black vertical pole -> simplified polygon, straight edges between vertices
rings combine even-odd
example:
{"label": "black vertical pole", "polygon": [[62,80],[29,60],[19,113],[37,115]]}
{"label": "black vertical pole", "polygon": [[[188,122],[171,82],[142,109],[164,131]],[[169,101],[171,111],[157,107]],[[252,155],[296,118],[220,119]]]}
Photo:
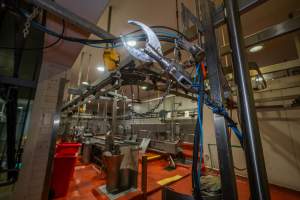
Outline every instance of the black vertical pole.
{"label": "black vertical pole", "polygon": [[265,167],[262,147],[260,137],[256,114],[254,101],[250,79],[250,76],[245,55],[242,34],[241,25],[237,0],[225,0],[225,15],[226,15],[230,41],[232,52],[234,71],[238,88],[239,99],[241,107],[241,124],[245,139],[245,152],[248,171],[248,175],[250,184],[251,196],[252,200],[269,200],[270,197],[266,172]]}
{"label": "black vertical pole", "polygon": [[[200,0],[200,6],[202,21],[204,32],[205,48],[206,56],[206,60],[208,67],[208,74],[211,90],[210,88],[211,97],[214,101],[220,103],[218,104],[223,104],[223,98],[222,77],[221,79],[222,73],[221,68],[219,60],[219,55],[213,20],[214,6],[210,0]],[[214,114],[214,120],[218,155],[220,172],[222,188],[223,198],[225,200],[238,200],[237,193],[236,182],[234,170],[230,138],[228,137],[227,130],[227,125],[224,117],[216,114]]]}
{"label": "black vertical pole", "polygon": [[109,6],[108,18],[107,27],[107,32],[110,33],[111,29],[111,22],[112,10],[112,6]]}
{"label": "black vertical pole", "polygon": [[[11,169],[15,169],[16,165],[16,158],[15,160],[16,150],[15,146],[16,140],[16,134],[17,114],[17,102],[18,92],[16,88],[11,88],[13,89],[9,89],[9,93],[6,105],[6,109],[7,127],[7,139],[6,137],[7,143],[7,153],[6,151],[7,159],[7,166],[9,170]],[[16,171],[9,171],[8,173],[7,180],[15,180],[16,176]]]}

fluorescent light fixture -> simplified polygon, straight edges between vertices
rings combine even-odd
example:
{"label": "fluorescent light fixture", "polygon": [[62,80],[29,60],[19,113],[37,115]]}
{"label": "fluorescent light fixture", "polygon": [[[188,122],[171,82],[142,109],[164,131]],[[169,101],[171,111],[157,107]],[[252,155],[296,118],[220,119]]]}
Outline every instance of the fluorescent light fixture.
{"label": "fluorescent light fixture", "polygon": [[134,40],[128,40],[127,43],[127,45],[132,47],[136,46],[137,42]]}
{"label": "fluorescent light fixture", "polygon": [[184,117],[187,118],[191,117],[190,116],[190,112],[189,111],[185,111],[184,113]]}
{"label": "fluorescent light fixture", "polygon": [[105,70],[104,66],[100,65],[97,67],[97,70],[100,72],[104,72]]}
{"label": "fluorescent light fixture", "polygon": [[167,118],[171,118],[172,117],[172,113],[171,112],[167,112]]}
{"label": "fluorescent light fixture", "polygon": [[254,53],[262,50],[263,49],[263,45],[258,45],[251,47],[249,50],[249,52]]}
{"label": "fluorescent light fixture", "polygon": [[89,83],[85,81],[81,83],[84,85],[89,85]]}
{"label": "fluorescent light fixture", "polygon": [[23,110],[23,107],[19,106],[21,107],[18,107],[19,110]]}
{"label": "fluorescent light fixture", "polygon": [[141,86],[141,89],[146,90],[147,90],[147,86]]}

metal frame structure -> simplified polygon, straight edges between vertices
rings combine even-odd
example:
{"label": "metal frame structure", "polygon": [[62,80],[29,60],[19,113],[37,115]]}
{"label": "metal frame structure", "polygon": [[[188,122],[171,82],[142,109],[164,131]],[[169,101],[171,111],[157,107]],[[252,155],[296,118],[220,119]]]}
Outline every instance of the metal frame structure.
{"label": "metal frame structure", "polygon": [[[12,76],[6,76],[0,75],[0,83],[3,88],[5,88],[5,92],[8,94],[6,98],[7,103],[5,104],[6,108],[6,112],[7,128],[6,134],[7,144],[6,149],[7,169],[2,169],[0,173],[8,173],[7,180],[8,181],[0,183],[0,186],[10,185],[16,182],[18,175],[19,169],[15,166],[21,158],[22,153],[21,146],[24,130],[25,124],[22,125],[20,138],[17,138],[17,117],[18,97],[20,93],[20,90],[25,88],[29,90],[27,98],[28,96],[27,106],[25,107],[25,111],[26,115],[24,123],[25,123],[27,117],[30,101],[35,90],[37,85],[37,74],[41,65],[41,61],[42,51],[36,53],[40,56],[36,56],[36,64],[34,67],[34,71],[31,80],[27,80],[20,78],[20,70],[22,63],[23,50],[25,46],[27,39],[23,35],[22,29],[20,25],[24,23],[23,19],[17,16],[14,23],[15,30],[14,39],[15,49],[12,49],[13,53],[13,70]],[[42,45],[45,39],[41,38]],[[0,21],[4,19],[3,17]]]}
{"label": "metal frame structure", "polygon": [[[217,45],[217,41],[215,33],[215,29],[213,23],[213,15],[212,15],[214,7],[212,3],[208,0],[201,0],[200,5],[204,35],[205,44],[206,60],[208,67],[209,78],[211,89],[211,95],[212,99],[222,105],[224,101],[224,92],[222,87],[221,72],[221,65],[220,65]],[[221,180],[222,190],[224,200],[234,200],[238,199],[237,193],[237,189],[234,170],[232,154],[230,138],[228,137],[226,119],[225,121],[224,117],[217,114],[213,115],[215,127],[215,131],[217,146]]]}
{"label": "metal frame structure", "polygon": [[241,108],[241,125],[245,139],[245,147],[244,149],[246,157],[248,175],[251,194],[251,198],[257,200],[269,200],[270,198],[269,188],[265,166],[265,164],[257,119],[252,88],[250,78],[250,74],[247,65],[247,61],[244,50],[244,41],[242,37],[242,32],[240,18],[238,11],[238,6],[236,0],[225,0],[225,7],[227,15],[227,23],[233,60],[234,73],[236,77],[236,84],[238,88],[238,95]]}
{"label": "metal frame structure", "polygon": [[[223,89],[221,85],[221,67],[219,63],[219,56],[215,33],[215,28],[227,20],[230,36],[230,42],[233,54],[233,58],[234,70],[236,77],[240,101],[242,106],[242,127],[245,134],[245,151],[249,176],[251,192],[251,199],[266,200],[270,199],[266,174],[262,150],[256,116],[252,90],[250,83],[250,77],[243,49],[244,47],[240,24],[239,12],[245,12],[265,1],[263,0],[249,0],[245,1],[240,5],[237,4],[237,0],[225,0],[225,13],[223,5],[215,9],[210,0],[200,0],[200,6],[202,21],[197,23],[202,25],[198,29],[203,31],[205,42],[205,47],[209,69],[212,98],[221,104],[223,101]],[[235,178],[230,141],[227,134],[226,123],[223,117],[214,114],[217,143],[223,195],[223,199],[228,200],[233,200],[238,199]],[[114,37],[103,30],[61,7],[54,2],[47,0],[26,0],[58,16],[63,18],[89,32],[103,38]],[[115,84],[113,75],[93,86],[82,95],[62,107],[63,110],[82,104],[91,95],[100,95],[109,91],[101,92],[102,88],[111,85],[111,91],[121,86]],[[193,97],[185,93],[176,91],[176,95],[184,95],[187,97]],[[296,27],[283,32],[286,33],[297,29]],[[249,45],[255,44],[255,42],[245,42]],[[222,51],[227,53],[229,48],[227,47]],[[264,36],[269,39],[273,36]],[[296,18],[293,20],[300,20]]]}
{"label": "metal frame structure", "polygon": [[95,34],[97,36],[104,39],[107,38],[114,38],[114,35],[111,34],[101,28],[97,26],[85,19],[79,16],[72,12],[55,2],[50,0],[26,0],[27,2],[35,5],[44,9],[50,13],[51,13],[69,22],[74,25],[79,27],[89,33]]}

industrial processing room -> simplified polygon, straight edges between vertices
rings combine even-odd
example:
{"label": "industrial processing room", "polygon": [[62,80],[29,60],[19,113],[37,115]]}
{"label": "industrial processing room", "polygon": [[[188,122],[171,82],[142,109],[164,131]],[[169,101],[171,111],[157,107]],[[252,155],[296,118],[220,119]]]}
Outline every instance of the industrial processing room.
{"label": "industrial processing room", "polygon": [[0,0],[0,200],[300,200],[300,0],[295,0]]}

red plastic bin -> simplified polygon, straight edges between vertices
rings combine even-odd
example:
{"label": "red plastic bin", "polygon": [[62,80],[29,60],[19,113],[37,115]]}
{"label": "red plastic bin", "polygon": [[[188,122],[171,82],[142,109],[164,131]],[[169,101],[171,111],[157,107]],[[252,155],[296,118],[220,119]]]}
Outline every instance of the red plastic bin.
{"label": "red plastic bin", "polygon": [[67,194],[70,182],[73,176],[75,164],[76,162],[76,156],[65,156],[56,154],[54,159],[54,163],[52,176],[51,187],[54,193],[54,198],[66,196],[65,195]]}
{"label": "red plastic bin", "polygon": [[63,155],[68,155],[72,156],[76,155],[76,152],[77,154],[79,147],[82,145],[79,143],[61,143],[56,145],[56,154]]}
{"label": "red plastic bin", "polygon": [[53,169],[52,176],[51,184],[51,188],[54,193],[54,197],[56,198],[58,197],[62,197],[66,195],[68,191],[69,185],[74,173],[75,163],[76,163],[77,155],[78,150],[81,145],[80,143],[61,143],[56,145],[56,153],[54,157]]}

